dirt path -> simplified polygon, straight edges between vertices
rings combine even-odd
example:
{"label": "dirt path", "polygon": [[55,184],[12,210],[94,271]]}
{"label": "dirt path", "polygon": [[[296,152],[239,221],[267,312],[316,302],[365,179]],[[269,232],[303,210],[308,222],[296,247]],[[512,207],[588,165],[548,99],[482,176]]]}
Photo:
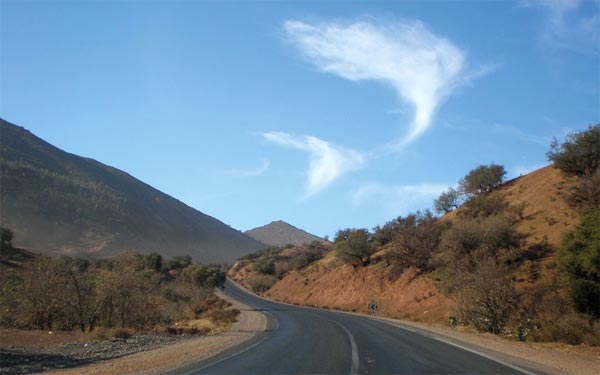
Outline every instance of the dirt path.
{"label": "dirt path", "polygon": [[103,361],[80,367],[65,370],[45,372],[48,374],[69,375],[104,374],[108,375],[117,374],[162,374],[195,362],[211,357],[240,343],[251,338],[257,332],[266,330],[266,318],[263,314],[220,294],[220,298],[226,299],[241,312],[236,323],[227,331],[211,336],[205,336],[166,346],[158,349],[142,352],[111,360]]}

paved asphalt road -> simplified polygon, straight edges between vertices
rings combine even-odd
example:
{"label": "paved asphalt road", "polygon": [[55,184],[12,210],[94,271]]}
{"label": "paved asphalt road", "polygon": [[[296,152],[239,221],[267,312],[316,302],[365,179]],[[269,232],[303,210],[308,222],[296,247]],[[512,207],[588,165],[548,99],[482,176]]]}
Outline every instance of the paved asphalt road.
{"label": "paved asphalt road", "polygon": [[531,373],[505,362],[501,363],[471,351],[455,346],[429,335],[424,335],[408,327],[402,327],[371,318],[332,311],[306,308],[276,303],[259,298],[245,291],[228,281],[224,293],[245,304],[266,313],[269,321],[269,327],[267,331],[221,355],[181,370],[182,374],[465,374],[514,374]]}

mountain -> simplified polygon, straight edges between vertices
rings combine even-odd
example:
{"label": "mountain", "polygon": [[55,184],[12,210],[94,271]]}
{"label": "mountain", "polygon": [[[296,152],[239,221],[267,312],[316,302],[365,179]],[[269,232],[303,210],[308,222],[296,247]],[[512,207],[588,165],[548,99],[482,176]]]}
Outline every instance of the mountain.
{"label": "mountain", "polygon": [[15,234],[14,245],[35,251],[47,253],[97,257],[113,256],[125,250],[133,250],[142,253],[157,252],[164,256],[189,255],[198,262],[230,262],[243,255],[265,247],[262,243],[138,180],[127,173],[94,160],[67,153],[42,140],[23,128],[0,119],[0,226],[10,228]]}
{"label": "mountain", "polygon": [[291,225],[280,220],[272,222],[269,224],[249,230],[244,233],[263,243],[273,246],[277,246],[282,247],[291,244],[297,246],[304,244],[308,244],[314,241],[323,241],[323,239]]}

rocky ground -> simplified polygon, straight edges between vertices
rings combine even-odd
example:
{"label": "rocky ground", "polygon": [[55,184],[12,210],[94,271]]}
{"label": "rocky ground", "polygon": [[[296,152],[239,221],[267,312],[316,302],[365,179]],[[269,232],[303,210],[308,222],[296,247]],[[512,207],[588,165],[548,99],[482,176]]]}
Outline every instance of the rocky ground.
{"label": "rocky ground", "polygon": [[[0,374],[26,374],[44,372],[55,374],[95,374],[130,374],[134,373],[153,374],[161,374],[215,355],[250,338],[255,334],[266,329],[266,319],[263,314],[235,301],[231,301],[232,307],[241,311],[237,321],[224,331],[206,335],[199,334],[191,335],[177,335],[161,333],[137,335],[126,339],[93,340],[75,332],[54,332],[50,336],[48,332],[34,331],[0,330]],[[221,298],[227,299],[221,294]]]}
{"label": "rocky ground", "polygon": [[120,357],[157,348],[178,342],[187,340],[198,336],[184,335],[154,334],[131,336],[127,339],[115,339],[70,343],[42,347],[22,346],[6,346],[0,347],[0,373],[5,374],[26,374],[56,369],[63,369],[81,366],[91,363]]}

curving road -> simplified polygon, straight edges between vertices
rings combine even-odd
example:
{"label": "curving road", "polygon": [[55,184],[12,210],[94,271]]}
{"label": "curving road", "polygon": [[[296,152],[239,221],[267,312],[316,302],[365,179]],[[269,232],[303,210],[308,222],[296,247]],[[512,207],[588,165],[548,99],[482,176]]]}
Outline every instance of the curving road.
{"label": "curving road", "polygon": [[180,370],[180,374],[469,374],[532,374],[533,372],[450,342],[443,338],[407,327],[369,317],[324,310],[286,305],[262,299],[245,291],[228,281],[224,293],[234,299],[265,313],[268,318],[268,330],[220,355]]}

